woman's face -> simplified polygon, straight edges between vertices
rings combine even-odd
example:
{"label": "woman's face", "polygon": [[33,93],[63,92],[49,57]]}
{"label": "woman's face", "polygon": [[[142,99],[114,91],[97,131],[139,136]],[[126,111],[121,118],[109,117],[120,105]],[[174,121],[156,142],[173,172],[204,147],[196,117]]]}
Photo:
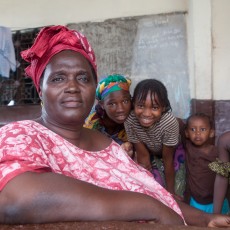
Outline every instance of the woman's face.
{"label": "woman's face", "polygon": [[120,91],[115,91],[111,93],[105,97],[101,104],[102,107],[105,111],[108,117],[113,121],[118,124],[123,124],[130,112],[131,108],[131,100],[130,93],[124,90],[118,90]]}
{"label": "woman's face", "polygon": [[163,112],[164,112],[165,108],[161,106],[158,102],[158,97],[156,94],[154,98],[150,93],[148,93],[145,101],[135,101],[134,104],[134,111],[137,118],[140,124],[144,127],[150,127],[158,121],[159,121],[161,117]]}
{"label": "woman's face", "polygon": [[43,118],[48,119],[50,122],[60,124],[74,124],[76,123],[83,124],[85,119],[88,115],[94,102],[95,98],[96,83],[93,74],[91,67],[89,63],[86,58],[79,53],[69,50],[65,50],[53,56],[44,71],[42,84],[41,85],[41,91],[40,96],[43,102]]}

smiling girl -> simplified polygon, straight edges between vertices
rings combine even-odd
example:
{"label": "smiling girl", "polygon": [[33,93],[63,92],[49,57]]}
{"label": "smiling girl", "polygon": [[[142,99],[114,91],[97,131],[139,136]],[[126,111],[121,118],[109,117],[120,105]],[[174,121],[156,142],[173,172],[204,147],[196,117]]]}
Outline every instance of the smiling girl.
{"label": "smiling girl", "polygon": [[127,137],[124,126],[124,122],[128,116],[130,112],[131,108],[131,97],[129,89],[131,84],[131,80],[122,75],[118,74],[111,74],[102,79],[98,84],[96,91],[96,96],[97,102],[94,108],[90,114],[87,118],[85,122],[84,127],[97,130],[109,137],[121,145],[124,150],[132,157],[133,155],[133,149],[131,144],[127,141]]}
{"label": "smiling girl", "polygon": [[184,165],[180,165],[184,162],[184,151],[179,148],[180,135],[179,134],[179,124],[176,117],[175,118],[171,112],[171,106],[169,101],[166,87],[159,81],[154,79],[147,79],[138,83],[134,91],[133,102],[134,109],[125,122],[125,127],[129,141],[133,143],[137,156],[137,162],[145,168],[151,171],[157,181],[170,192],[178,197],[177,195],[183,196],[184,186]]}

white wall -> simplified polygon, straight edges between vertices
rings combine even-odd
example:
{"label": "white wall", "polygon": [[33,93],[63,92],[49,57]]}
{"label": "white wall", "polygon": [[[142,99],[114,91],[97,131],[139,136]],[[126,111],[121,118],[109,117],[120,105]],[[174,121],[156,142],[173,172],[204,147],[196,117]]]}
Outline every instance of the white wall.
{"label": "white wall", "polygon": [[212,29],[213,51],[213,92],[215,100],[230,100],[230,23],[230,0],[212,0],[212,13],[213,25]]}
{"label": "white wall", "polygon": [[189,3],[188,26],[188,36],[189,52],[190,82],[191,94],[191,98],[202,99],[212,99],[212,77],[212,61],[211,26],[211,4],[210,0],[201,0],[203,1],[195,0],[191,0]]}
{"label": "white wall", "polygon": [[25,28],[30,28],[56,24],[64,24],[91,21],[101,21],[110,18],[133,16],[184,11],[188,11],[188,37],[190,77],[190,84],[191,98],[201,99],[230,100],[230,66],[229,62],[230,58],[230,28],[229,24],[230,18],[230,0],[83,0],[41,0],[37,1],[31,0],[0,0],[1,11],[0,18],[0,25],[12,28],[12,30],[17,30]]}
{"label": "white wall", "polygon": [[38,27],[46,25],[61,24],[74,23],[90,21],[99,21],[111,18],[142,15],[155,14],[179,11],[186,11],[186,0],[41,0],[37,1],[33,0],[0,0],[1,11],[0,18],[0,23],[6,27],[10,27],[15,30],[23,28],[27,28]]}

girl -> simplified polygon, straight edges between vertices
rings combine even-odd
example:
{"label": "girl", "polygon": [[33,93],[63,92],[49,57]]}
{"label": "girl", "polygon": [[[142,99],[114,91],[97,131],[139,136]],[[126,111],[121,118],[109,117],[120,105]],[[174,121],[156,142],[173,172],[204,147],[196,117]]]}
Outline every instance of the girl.
{"label": "girl", "polygon": [[[134,91],[133,102],[134,109],[125,122],[125,127],[129,141],[133,144],[136,152],[138,164],[151,171],[157,181],[170,192],[175,195],[183,195],[185,185],[184,174],[184,154],[183,148],[179,144],[180,139],[179,130],[179,124],[176,117],[173,116],[171,112],[171,106],[169,101],[166,87],[159,81],[154,79],[147,79],[138,83]],[[181,199],[181,197],[177,196],[176,197]]]}
{"label": "girl", "polygon": [[112,74],[114,75],[109,75],[101,80],[98,84],[96,91],[96,97],[97,101],[98,101],[93,110],[86,120],[84,127],[91,129],[95,129],[103,133],[121,145],[124,150],[131,156],[133,155],[133,149],[132,145],[127,141],[127,137],[124,126],[124,122],[128,116],[130,112],[131,108],[131,97],[129,89],[131,84],[131,80],[119,74]]}

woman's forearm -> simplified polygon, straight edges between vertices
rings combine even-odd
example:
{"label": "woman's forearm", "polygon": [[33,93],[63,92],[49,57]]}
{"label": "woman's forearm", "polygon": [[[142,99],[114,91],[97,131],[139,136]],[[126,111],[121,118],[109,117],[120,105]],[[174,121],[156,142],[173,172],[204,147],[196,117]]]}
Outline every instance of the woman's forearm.
{"label": "woman's forearm", "polygon": [[0,203],[1,207],[0,216],[0,223],[9,224],[42,223],[65,221],[107,221],[111,220],[134,221],[138,221],[142,220],[149,221],[153,221],[157,223],[179,225],[183,224],[182,218],[171,209],[155,199],[144,194],[126,191],[117,191],[104,189],[88,183],[64,176],[58,174],[50,173],[37,174],[28,172],[20,175],[11,180],[2,191],[0,194]]}
{"label": "woman's forearm", "polygon": [[207,227],[210,220],[210,215],[207,213],[201,211],[197,209],[192,207],[184,202],[177,200],[177,202],[180,208],[181,209],[184,216],[185,220],[188,225],[198,226],[203,227]]}

